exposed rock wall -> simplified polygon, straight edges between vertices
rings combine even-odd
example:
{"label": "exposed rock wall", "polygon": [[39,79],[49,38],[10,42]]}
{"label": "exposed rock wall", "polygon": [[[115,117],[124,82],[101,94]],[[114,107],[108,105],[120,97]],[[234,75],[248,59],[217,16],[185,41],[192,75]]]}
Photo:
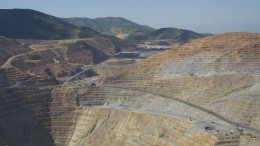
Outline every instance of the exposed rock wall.
{"label": "exposed rock wall", "polygon": [[214,145],[218,141],[218,137],[207,133],[193,125],[189,122],[178,118],[159,115],[125,111],[121,110],[99,109],[92,108],[90,109],[86,109],[82,111],[77,120],[75,131],[70,141],[69,145],[88,145],[92,146],[103,145],[109,145],[113,146],[120,145],[134,146],[161,145],[201,145],[199,146],[208,145]]}
{"label": "exposed rock wall", "polygon": [[[204,39],[196,40],[184,46],[152,56],[133,65],[127,62],[104,62],[93,69],[102,76],[66,82],[62,85],[54,78],[38,77],[29,75],[14,67],[0,69],[1,84],[0,129],[0,145],[85,145],[96,146],[109,145],[114,146],[133,145],[195,145],[199,146],[206,145],[239,145],[244,146],[249,145],[258,146],[260,142],[259,108],[260,104],[260,77],[259,73],[260,51],[260,38],[259,34],[239,33],[229,33],[208,37]],[[53,48],[51,58],[57,58],[57,53]],[[22,58],[18,57],[16,63]]]}

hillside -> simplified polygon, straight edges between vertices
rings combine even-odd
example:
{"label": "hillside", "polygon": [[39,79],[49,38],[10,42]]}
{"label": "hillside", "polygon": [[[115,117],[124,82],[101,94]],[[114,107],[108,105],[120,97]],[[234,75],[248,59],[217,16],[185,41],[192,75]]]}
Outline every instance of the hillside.
{"label": "hillside", "polygon": [[[0,47],[2,60],[1,61],[2,67],[9,67],[13,66],[33,76],[52,76],[61,81],[65,80],[69,77],[74,75],[84,70],[87,71],[89,66],[93,66],[103,62],[110,58],[119,51],[129,51],[126,47],[120,48],[117,43],[112,41],[112,39],[104,38],[92,38],[76,39],[54,40],[35,40],[21,40],[17,41],[13,39],[8,39],[4,37],[0,43],[4,44]],[[19,44],[16,46],[12,44],[12,43]],[[8,50],[5,49],[8,48]]]}
{"label": "hillside", "polygon": [[175,28],[161,28],[157,30],[152,28],[148,26],[140,25],[120,17],[111,17],[91,19],[87,18],[80,18],[74,17],[76,18],[60,18],[64,21],[77,26],[83,26],[91,28],[97,31],[102,34],[111,35],[120,38],[129,42],[133,42],[138,43],[142,42],[147,44],[170,45],[179,44],[183,44],[195,39],[205,37],[210,35],[208,34],[201,34],[188,30],[179,29]]}
{"label": "hillside", "polygon": [[68,60],[68,62],[72,63],[83,64],[96,64],[100,63],[109,58],[106,54],[101,51],[100,51],[87,43],[82,41],[78,41],[78,42],[66,44],[66,46],[68,46],[67,54]]}
{"label": "hillside", "polygon": [[71,24],[78,26],[83,26],[91,28],[94,30],[98,31],[100,33],[108,35],[112,35],[125,40],[132,41],[137,41],[135,40],[139,37],[137,36],[142,36],[150,33],[154,31],[155,29],[148,26],[142,25],[135,23],[123,18],[119,17],[108,17],[104,18],[98,18],[94,19],[84,18],[63,18],[61,19]]}
{"label": "hillside", "polygon": [[48,15],[40,12],[28,9],[0,9],[0,36],[5,36],[10,38],[23,39],[43,39],[47,40],[58,39],[79,38],[102,37],[99,33],[89,28],[85,27],[77,27],[73,25],[67,23],[53,16]]}
{"label": "hillside", "polygon": [[26,45],[25,45],[14,39],[9,39],[5,37],[1,37],[0,35],[0,65],[4,64],[8,59],[9,58],[16,55],[24,53],[31,51],[31,49]]}
{"label": "hillside", "polygon": [[165,43],[163,43],[167,45],[167,42],[173,42],[183,44],[195,39],[205,37],[210,35],[206,34],[201,34],[188,30],[179,29],[175,28],[161,28],[147,35],[142,38],[141,37],[142,42],[151,43],[159,43],[163,44],[162,42],[166,42]]}

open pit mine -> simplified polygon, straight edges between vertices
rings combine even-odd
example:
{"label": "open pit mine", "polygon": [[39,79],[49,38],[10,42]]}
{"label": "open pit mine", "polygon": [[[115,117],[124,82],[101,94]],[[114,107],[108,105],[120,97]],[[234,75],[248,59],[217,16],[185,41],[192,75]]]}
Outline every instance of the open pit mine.
{"label": "open pit mine", "polygon": [[117,54],[111,41],[104,38],[72,39],[62,40],[40,40],[12,39],[5,37],[0,37],[0,142],[1,146],[25,145],[30,146],[107,146],[260,146],[260,34],[248,33],[225,33],[197,39],[175,48],[158,51],[151,50],[127,51]]}

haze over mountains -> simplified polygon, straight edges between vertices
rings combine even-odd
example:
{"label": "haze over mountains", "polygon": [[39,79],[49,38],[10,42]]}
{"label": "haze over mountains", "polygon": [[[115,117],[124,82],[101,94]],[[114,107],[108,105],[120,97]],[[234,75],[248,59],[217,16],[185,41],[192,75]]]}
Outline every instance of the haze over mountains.
{"label": "haze over mountains", "polygon": [[[215,35],[201,34],[188,30],[173,28],[163,28],[156,30],[147,26],[137,24],[122,18],[100,18],[96,19],[80,18],[71,18],[76,25],[67,23],[59,18],[29,9],[15,9],[11,10],[0,10],[0,132],[0,145],[65,146],[260,146],[260,34],[240,32],[228,33]],[[87,24],[91,26],[75,26]]]}
{"label": "haze over mountains", "polygon": [[92,28],[92,29],[97,31],[102,34],[112,35],[120,38],[129,42],[138,42],[153,41],[167,39],[171,39],[177,42],[184,43],[194,39],[204,37],[208,35],[204,34],[200,34],[192,31],[179,29],[175,28],[162,28],[157,30],[151,27],[144,25],[140,25],[136,23],[130,21],[123,18],[117,17],[108,17],[104,18],[98,18],[94,19],[84,18],[63,18],[61,19],[71,24],[78,26],[83,26]]}
{"label": "haze over mountains", "polygon": [[103,34],[111,35],[119,37],[119,38],[128,40],[133,39],[136,37],[145,35],[153,32],[155,29],[151,27],[143,25],[140,25],[136,23],[130,21],[120,17],[108,17],[104,18],[98,18],[94,19],[84,18],[63,18],[61,19],[71,24],[78,26],[83,26],[91,28]]}
{"label": "haze over mountains", "polygon": [[12,38],[22,39],[61,39],[91,37],[102,37],[100,34],[91,29],[87,28],[80,28],[73,25],[71,25],[60,20],[53,16],[48,15],[37,11],[26,9],[1,9],[0,12],[0,35]]}
{"label": "haze over mountains", "polygon": [[130,21],[123,18],[117,17],[112,17],[92,19],[86,18],[61,18],[61,19],[34,10],[26,9],[2,9],[0,12],[0,35],[12,38],[21,39],[45,39],[49,40],[58,39],[81,38],[101,38],[103,37],[112,39],[115,42],[121,42],[115,38],[108,36],[115,36],[121,39],[131,43],[138,43],[148,41],[150,42],[153,41],[157,42],[159,40],[170,39],[177,43],[185,43],[191,40],[198,38],[205,37],[205,34],[201,34],[191,31],[174,28],[167,28],[156,30],[148,26],[138,24]]}

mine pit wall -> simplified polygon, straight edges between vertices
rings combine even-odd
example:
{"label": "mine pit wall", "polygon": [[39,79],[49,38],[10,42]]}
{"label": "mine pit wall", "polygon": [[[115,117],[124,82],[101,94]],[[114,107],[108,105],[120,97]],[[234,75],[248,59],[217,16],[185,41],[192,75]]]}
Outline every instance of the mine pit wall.
{"label": "mine pit wall", "polygon": [[64,57],[60,58],[60,56],[65,56],[63,48],[54,48],[56,49],[44,50],[36,52],[40,57],[38,60],[32,60],[28,59],[28,55],[29,53],[25,55],[16,57],[14,60],[12,60],[11,64],[16,67],[23,71],[28,71],[30,69],[49,64],[53,64],[55,63],[54,60],[58,58],[62,60],[58,60],[60,61],[64,61]]}
{"label": "mine pit wall", "polygon": [[53,78],[42,78],[32,77],[22,72],[16,68],[11,67],[9,68],[1,68],[0,71],[1,80],[0,97],[1,102],[0,103],[0,145],[41,145],[45,146],[48,145],[53,145],[53,139],[51,133],[51,119],[50,104],[53,100],[51,96],[51,92],[59,82]]}
{"label": "mine pit wall", "polygon": [[61,88],[55,88],[57,89],[41,87],[43,88],[33,87],[25,87],[14,89],[10,88],[5,90],[1,90],[1,101],[3,101],[1,105],[1,129],[0,134],[3,139],[4,140],[0,140],[0,145],[6,145],[4,144],[13,145],[51,145],[62,146],[67,145],[72,134],[74,130],[75,123],[78,115],[76,111],[77,107],[76,105],[75,94],[64,92],[65,89]]}
{"label": "mine pit wall", "polygon": [[182,119],[178,118],[146,113],[134,112],[122,110],[105,109],[95,108],[90,108],[81,110],[75,126],[74,132],[72,136],[68,145],[74,145],[105,146],[109,146],[136,145],[140,146],[155,145],[178,145],[182,146],[187,145],[199,146],[228,145],[239,145],[239,136],[231,136],[227,137],[219,135],[214,135],[209,133],[194,125],[189,121]]}
{"label": "mine pit wall", "polygon": [[[46,85],[56,85],[48,79],[41,79],[29,80],[26,78],[21,82],[23,87],[17,88],[7,87],[1,90],[1,97],[2,101],[1,112],[1,129],[0,133],[3,138],[0,144],[19,145],[58,145],[56,146],[85,144],[86,145],[150,145],[154,144],[163,145],[171,145],[175,144],[182,145],[188,145],[192,144],[203,145],[212,145],[216,144],[223,145],[226,140],[220,139],[218,135],[211,134],[195,126],[187,120],[148,113],[141,113],[129,111],[98,109],[94,106],[102,106],[107,103],[120,102],[126,102],[122,105],[130,106],[135,104],[139,107],[145,98],[133,98],[135,97],[144,96],[144,93],[138,93],[134,91],[102,87],[103,88],[94,87],[78,89],[66,87],[50,86]],[[16,77],[23,75],[10,69],[4,72],[7,73],[11,72],[8,76],[12,73],[12,84],[15,85]],[[84,101],[86,110],[79,107]],[[19,135],[21,133],[24,135]]]}
{"label": "mine pit wall", "polygon": [[[117,111],[121,112],[122,110],[125,114],[138,113],[142,113],[143,116],[148,116],[152,115],[162,117],[160,118],[169,116],[177,119],[181,119],[197,128],[193,131],[203,131],[205,133],[204,136],[209,135],[217,137],[214,144],[207,144],[212,145],[216,144],[221,145],[239,145],[239,133],[230,134],[230,130],[234,130],[236,131],[234,127],[227,124],[221,122],[213,125],[222,125],[211,131],[207,131],[205,128],[206,123],[212,124],[211,121],[219,121],[219,119],[213,116],[213,117],[199,110],[195,109],[189,112],[184,112],[191,108],[187,105],[184,105],[169,99],[158,97],[158,95],[154,95],[136,90],[130,90],[122,88],[110,87],[106,85],[105,87],[92,87],[88,89],[91,91],[80,94],[79,90],[82,90],[78,88],[77,103],[82,109],[77,121],[76,128],[69,144],[74,145],[94,144],[99,145],[109,145],[101,140],[96,140],[103,143],[95,143],[96,139],[91,141],[91,136],[87,131],[77,127],[81,127],[88,126],[96,122],[95,120],[88,123],[87,125],[86,120],[91,119],[91,115],[92,116],[97,114],[90,114],[90,117],[85,117],[85,121],[77,125],[81,118],[83,112],[95,110],[106,111],[106,109],[110,109],[107,114],[111,116],[110,112]],[[113,141],[112,137],[111,139],[106,142],[112,141],[115,142],[110,145],[152,145],[151,143],[135,143],[133,144],[123,143],[123,139],[119,142]],[[183,139],[183,142],[178,145],[190,145],[184,141],[190,142],[188,139]],[[176,140],[181,141],[182,138],[170,140],[166,139],[172,144]],[[83,138],[74,138],[81,134],[78,130],[84,133],[81,137]],[[144,141],[146,137],[142,139],[135,139],[136,142]],[[194,124],[190,122],[190,117],[192,117],[192,121],[196,123],[203,123],[201,124]],[[105,135],[99,134],[100,139],[106,137]],[[107,126],[114,124],[107,123],[107,119],[102,122],[109,124]],[[95,119],[102,119],[103,116],[106,117],[106,114]],[[107,130],[107,133],[111,134],[113,130]],[[189,135],[197,135],[196,132],[193,132]],[[117,123],[116,120],[125,118],[116,118],[114,123]],[[100,124],[97,124],[91,127],[96,127]],[[125,123],[129,122],[128,120],[124,120]],[[177,137],[182,137],[182,135],[178,135]],[[103,131],[97,133],[104,133]],[[172,124],[176,124],[173,121]],[[133,138],[134,136],[128,136]],[[82,124],[85,122],[86,125]],[[199,145],[204,145],[200,143]],[[177,115],[181,115],[180,117]]]}
{"label": "mine pit wall", "polygon": [[[28,77],[18,74],[13,70],[0,70],[1,77],[1,82],[4,86],[1,90],[0,123],[0,145],[63,145],[151,145],[155,144],[160,145],[241,145],[259,145],[259,136],[252,142],[253,137],[249,137],[251,140],[248,144],[247,135],[229,134],[217,133],[205,130],[205,127],[193,123],[186,119],[180,118],[173,114],[180,114],[190,116],[189,114],[198,113],[199,118],[207,117],[210,114],[200,113],[197,109],[193,108],[187,112],[183,112],[189,109],[188,105],[181,104],[168,99],[155,97],[136,91],[141,90],[148,92],[155,91],[173,97],[179,98],[183,100],[191,102],[198,106],[206,108],[227,118],[239,121],[248,115],[254,115],[259,113],[248,113],[256,110],[260,102],[257,94],[255,100],[250,100],[249,104],[243,104],[249,99],[243,97],[244,101],[238,103],[246,105],[244,108],[236,103],[222,107],[231,113],[225,113],[225,110],[218,108],[218,98],[221,97],[226,100],[234,101],[233,98],[240,94],[239,90],[251,92],[241,92],[242,93],[259,93],[259,86],[257,86],[255,81],[259,81],[259,61],[249,66],[245,66],[242,71],[238,67],[242,64],[235,64],[233,70],[227,74],[223,72],[218,76],[212,78],[204,76],[204,71],[196,76],[196,66],[201,63],[194,59],[195,64],[187,64],[193,70],[182,69],[187,72],[184,78],[174,77],[170,80],[167,73],[174,73],[178,75],[180,67],[179,65],[166,66],[171,70],[163,70],[160,59],[167,58],[167,53],[161,58],[152,58],[146,62],[141,62],[144,66],[133,67],[131,73],[125,75],[124,78],[111,78],[105,86],[100,89],[94,87],[90,89],[83,87],[82,92],[77,89],[64,87],[58,87],[54,89],[44,88],[50,82],[43,82],[42,87],[28,87],[39,83],[32,81],[25,81]],[[241,124],[250,124],[254,127],[259,128],[258,120],[253,118],[251,120],[256,123],[245,121]],[[188,50],[184,48],[187,52],[182,52],[172,59],[180,59],[180,63],[184,54],[194,54]],[[17,80],[22,81],[24,85],[29,86],[21,88],[9,87],[15,85]],[[258,59],[259,49],[255,49],[255,53],[252,57],[248,56],[249,60],[253,59]],[[154,110],[157,114],[149,112],[150,108],[152,109],[156,104],[159,108]],[[219,46],[209,44],[206,46],[215,47],[218,51]],[[242,52],[232,54],[244,54],[246,50],[237,50]],[[233,71],[238,71],[244,73],[235,75]],[[233,86],[225,86],[227,82],[231,82]],[[212,100],[215,105],[207,107]],[[169,60],[165,62],[164,66],[173,61]],[[172,116],[163,114],[164,110]],[[207,72],[212,70],[204,66]],[[156,81],[156,77],[147,75],[159,75]],[[160,81],[162,74],[166,77]],[[249,109],[245,113],[239,112],[244,110]],[[151,97],[156,99],[153,104]],[[246,75],[254,73],[252,77]],[[117,107],[122,107],[122,109],[117,110]],[[230,133],[230,128],[225,130]],[[224,113],[217,111],[221,109]],[[194,48],[201,48],[195,45]],[[116,86],[121,87],[116,90]],[[173,108],[168,109],[169,105]],[[234,45],[238,44],[237,40]],[[193,73],[188,76],[189,72]],[[26,95],[27,91],[30,95]],[[136,109],[135,112],[131,109]],[[168,55],[172,56],[169,52]]]}
{"label": "mine pit wall", "polygon": [[12,68],[1,68],[0,71],[1,82],[0,95],[0,145],[44,145],[42,146],[51,145],[58,145],[62,146],[67,145],[74,129],[75,121],[77,118],[77,114],[75,111],[77,108],[74,90],[69,90],[57,86],[59,82],[53,78],[32,77],[16,68],[10,67]]}
{"label": "mine pit wall", "polygon": [[[76,100],[79,95],[75,93],[74,89],[62,88],[63,87],[52,89],[44,88],[40,89],[35,87],[28,87],[19,89],[11,88],[1,91],[1,101],[3,101],[1,105],[1,129],[0,133],[2,138],[1,145],[7,144],[12,145],[85,145],[141,145],[189,145],[212,145],[216,144],[220,145],[230,143],[238,143],[239,138],[231,140],[217,135],[212,135],[193,125],[189,121],[173,117],[144,113],[107,109],[99,109],[94,107],[90,107],[86,109],[78,109]],[[18,137],[18,133],[24,133]],[[7,115],[5,110],[9,110]]]}
{"label": "mine pit wall", "polygon": [[50,106],[50,110],[51,116],[50,114],[51,122],[51,127],[50,125],[51,133],[52,137],[54,141],[54,145],[59,146],[63,146],[68,144],[72,135],[74,131],[74,129],[78,115],[78,109],[76,102],[76,94],[73,89],[58,87],[52,91],[52,95],[51,96],[53,100]]}
{"label": "mine pit wall", "polygon": [[[41,145],[43,146],[48,145],[52,145],[52,139],[48,128],[46,128],[46,124],[49,123],[48,119],[49,115],[42,113],[44,109],[48,110],[47,106],[40,102],[39,98],[43,97],[35,94],[31,96],[25,96],[24,91],[29,91],[29,89],[25,89],[11,88],[1,89],[0,100],[1,100],[0,107],[0,145]],[[50,96],[46,97],[45,95],[47,101]]]}
{"label": "mine pit wall", "polygon": [[[246,125],[259,129],[259,114],[257,111],[260,102],[258,97],[260,92],[259,83],[256,81],[259,81],[259,76],[230,75],[223,76],[212,76],[208,77],[188,76],[179,76],[166,80],[159,79],[151,81],[147,80],[143,80],[136,78],[132,80],[121,78],[110,80],[106,86],[113,87],[118,87],[122,89],[127,89],[138,92],[139,91],[143,91],[148,93],[152,92],[167,96],[169,98],[174,98],[185,101],[213,112],[235,123]],[[149,99],[145,99],[147,106]],[[176,111],[183,111],[179,107]],[[197,115],[192,115],[192,117],[197,117]],[[166,106],[163,106],[159,109],[162,109]],[[172,101],[168,101],[172,103]]]}
{"label": "mine pit wall", "polygon": [[[260,98],[258,98],[260,94],[259,90],[260,70],[260,59],[259,36],[252,38],[240,38],[236,40],[231,37],[224,38],[220,44],[216,35],[216,38],[210,41],[200,42],[200,40],[195,41],[178,49],[166,51],[139,62],[139,65],[134,66],[126,72],[124,77],[115,78],[110,80],[114,85],[110,85],[140,90],[148,90],[158,92],[162,94],[174,97],[194,104],[214,112],[230,120],[243,125],[253,127],[259,131],[260,126],[259,123],[259,112]],[[143,78],[153,75],[151,80],[153,80],[151,84],[146,84]],[[140,80],[140,82],[132,83],[134,81]]]}
{"label": "mine pit wall", "polygon": [[3,68],[1,69],[0,70],[0,79],[1,83],[0,86],[1,88],[8,87],[14,85],[15,85],[16,82],[21,81],[27,80],[29,77],[26,75],[19,72],[20,71],[14,68]]}

